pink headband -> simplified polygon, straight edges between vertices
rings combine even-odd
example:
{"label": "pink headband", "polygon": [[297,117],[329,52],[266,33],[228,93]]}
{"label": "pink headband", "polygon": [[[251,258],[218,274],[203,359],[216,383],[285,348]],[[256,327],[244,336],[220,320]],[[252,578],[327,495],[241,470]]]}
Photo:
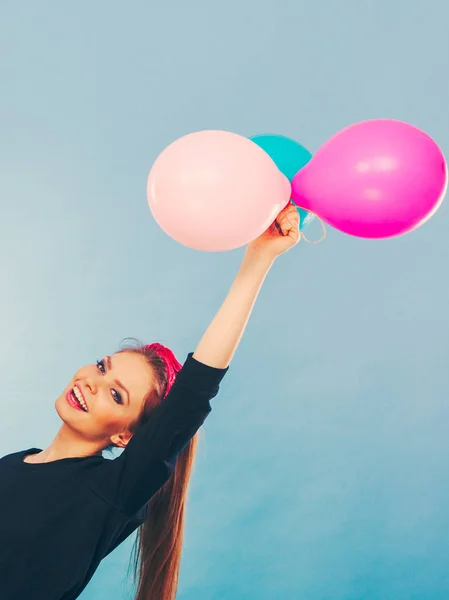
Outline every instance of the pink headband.
{"label": "pink headband", "polygon": [[171,350],[161,344],[157,343],[153,343],[145,346],[145,348],[150,350],[156,353],[164,362],[166,366],[167,372],[167,381],[165,393],[164,399],[169,392],[176,378],[177,373],[178,373],[182,366],[177,360],[175,356]]}

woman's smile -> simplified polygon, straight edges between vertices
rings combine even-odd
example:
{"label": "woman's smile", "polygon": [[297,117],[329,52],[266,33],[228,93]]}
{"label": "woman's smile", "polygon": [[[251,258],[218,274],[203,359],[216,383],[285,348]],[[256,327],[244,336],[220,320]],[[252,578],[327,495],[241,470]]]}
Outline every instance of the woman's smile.
{"label": "woman's smile", "polygon": [[78,386],[76,385],[70,390],[69,390],[66,396],[68,403],[73,407],[84,412],[88,412],[88,408],[83,396]]}

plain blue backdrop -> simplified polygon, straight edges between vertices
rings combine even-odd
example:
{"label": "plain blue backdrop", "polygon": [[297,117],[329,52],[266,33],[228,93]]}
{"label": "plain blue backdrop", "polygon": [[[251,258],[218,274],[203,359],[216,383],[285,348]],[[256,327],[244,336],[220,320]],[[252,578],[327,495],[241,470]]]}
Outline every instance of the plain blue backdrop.
{"label": "plain blue backdrop", "polygon": [[[61,0],[2,0],[0,7],[0,265],[1,386],[0,455],[51,442],[60,425],[53,403],[78,367],[115,350],[126,335],[167,343],[183,361],[221,304],[239,266],[243,250],[220,254],[200,253],[178,245],[157,227],[146,204],[146,177],[157,154],[174,139],[198,129],[227,129],[247,136],[270,132],[295,138],[313,153],[336,131],[356,121],[380,117],[398,118],[422,128],[449,154],[449,4],[441,0],[314,0],[169,1]],[[278,261],[265,283],[247,331],[202,434],[199,455],[191,487],[179,595],[179,600],[447,600],[449,594],[448,358],[449,354],[448,207],[445,203],[432,220],[414,234],[386,241],[363,241],[330,230],[326,243],[310,247],[303,243]],[[81,600],[132,599],[132,578],[125,577],[133,541],[131,537],[102,563]],[[321,234],[317,223],[310,225],[308,237]]]}

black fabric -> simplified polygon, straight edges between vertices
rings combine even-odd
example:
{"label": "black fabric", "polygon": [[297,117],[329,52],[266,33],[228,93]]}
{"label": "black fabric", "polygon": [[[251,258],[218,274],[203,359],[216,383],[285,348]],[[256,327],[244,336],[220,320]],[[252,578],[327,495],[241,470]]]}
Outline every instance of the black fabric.
{"label": "black fabric", "polygon": [[78,597],[93,576],[101,561],[140,526],[145,520],[147,503],[173,472],[177,456],[197,431],[211,411],[210,400],[217,395],[220,383],[228,369],[218,369],[205,365],[194,359],[191,352],[187,358],[167,398],[154,412],[150,421],[138,430],[119,457],[111,461],[100,456],[62,459],[46,463],[34,464],[22,462],[26,455],[38,453],[43,449],[32,448],[4,456],[0,462],[0,600],[72,600]]}

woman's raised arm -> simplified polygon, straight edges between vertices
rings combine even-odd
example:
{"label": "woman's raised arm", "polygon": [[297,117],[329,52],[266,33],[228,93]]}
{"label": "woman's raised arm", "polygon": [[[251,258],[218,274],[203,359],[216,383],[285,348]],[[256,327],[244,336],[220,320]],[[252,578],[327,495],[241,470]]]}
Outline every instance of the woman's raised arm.
{"label": "woman's raised arm", "polygon": [[196,360],[212,367],[219,368],[225,368],[229,366],[244,332],[261,287],[269,271],[277,256],[284,253],[297,244],[300,239],[299,222],[299,215],[294,205],[290,204],[279,213],[275,223],[263,234],[248,245],[240,268],[227,296],[219,310],[204,334],[193,355]]}

